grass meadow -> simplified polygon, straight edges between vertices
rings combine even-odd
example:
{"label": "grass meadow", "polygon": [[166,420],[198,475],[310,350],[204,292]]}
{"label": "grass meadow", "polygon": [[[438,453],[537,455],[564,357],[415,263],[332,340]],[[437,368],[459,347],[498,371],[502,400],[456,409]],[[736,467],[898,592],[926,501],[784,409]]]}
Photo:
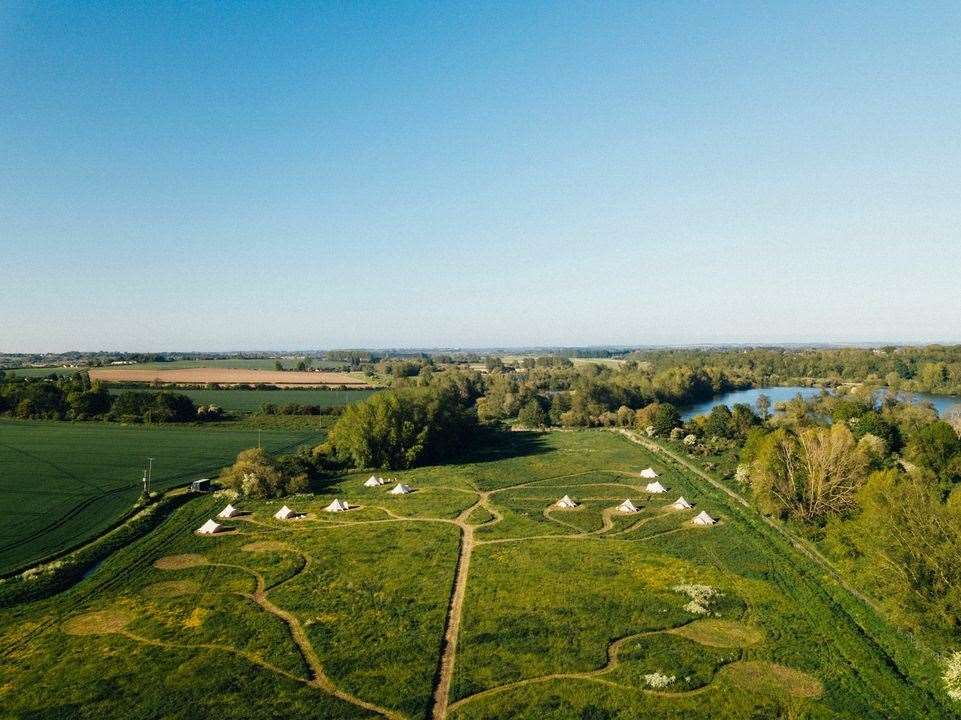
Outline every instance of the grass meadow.
{"label": "grass meadow", "polygon": [[[587,431],[574,433],[511,433],[487,440],[460,463],[389,473],[373,470],[346,475],[317,495],[298,495],[281,501],[302,514],[296,521],[272,518],[281,502],[237,502],[245,514],[225,522],[231,531],[203,538],[191,532],[226,503],[227,497],[204,496],[188,502],[151,533],[111,556],[90,576],[57,596],[0,610],[0,718],[76,717],[401,718],[604,720],[646,718],[948,718],[955,712],[938,688],[936,659],[887,624],[745,508],[735,507],[713,487],[611,432]],[[670,493],[648,496],[638,472],[651,465]],[[694,528],[689,519],[702,508],[721,520],[714,527]],[[322,509],[336,496],[354,508],[334,515]],[[392,481],[374,489],[361,486],[372,471]],[[667,506],[682,493],[696,508],[676,512]],[[629,497],[641,511],[625,516],[612,508]],[[565,493],[580,504],[570,511],[551,507]],[[417,490],[403,497],[387,494],[397,480]]]}
{"label": "grass meadow", "polygon": [[[324,407],[344,406],[365,400],[377,391],[369,390],[279,389],[275,390],[231,389],[212,390],[185,388],[172,388],[171,391],[190,397],[196,405],[216,405],[227,411],[238,413],[251,413],[259,410],[266,404],[282,405],[289,404],[310,405]],[[115,395],[124,392],[126,388],[111,387],[110,392]],[[161,390],[152,388],[136,388],[137,391],[156,392]]]}
{"label": "grass meadow", "polygon": [[154,457],[152,489],[165,490],[214,473],[231,462],[238,452],[261,441],[266,448],[279,451],[322,441],[323,431],[266,430],[138,425],[0,420],[0,505],[5,511],[0,523],[0,573],[5,573],[65,550],[99,534],[129,510],[141,492],[143,472],[147,457]]}

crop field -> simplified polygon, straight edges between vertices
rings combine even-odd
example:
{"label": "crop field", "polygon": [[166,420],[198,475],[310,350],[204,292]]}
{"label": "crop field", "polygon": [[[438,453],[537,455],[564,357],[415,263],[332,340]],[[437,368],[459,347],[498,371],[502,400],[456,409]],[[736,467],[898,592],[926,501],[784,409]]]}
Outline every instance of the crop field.
{"label": "crop field", "polygon": [[344,386],[365,387],[369,385],[366,379],[356,374],[333,372],[304,372],[255,369],[240,369],[221,367],[193,367],[174,369],[154,369],[135,366],[121,366],[117,367],[90,368],[88,372],[91,379],[107,383],[140,382],[170,384],[205,384],[240,385],[270,384],[280,387],[299,387]]}
{"label": "crop field", "polygon": [[147,457],[154,457],[152,489],[164,490],[213,473],[230,462],[240,450],[257,445],[258,437],[267,449],[278,450],[322,442],[323,434],[316,430],[303,432],[212,429],[193,427],[128,426],[111,423],[79,423],[16,421],[0,420],[0,508],[5,509],[0,524],[0,574],[52,555],[96,535],[129,510],[142,489],[141,479]]}
{"label": "crop field", "polygon": [[[128,368],[135,368],[141,370],[168,370],[192,368],[217,368],[259,370],[274,370],[276,359],[272,358],[249,359],[243,358],[227,359],[183,360],[164,362],[141,363],[131,366],[107,366],[107,369]],[[4,369],[8,374],[32,377],[45,377],[52,373],[61,374],[68,374],[93,369],[91,368],[63,367],[27,367],[25,368]],[[312,367],[320,369],[329,370],[344,367],[344,363],[331,361],[313,360]],[[292,367],[296,365],[298,359],[286,358],[279,361],[286,367]]]}
{"label": "crop field", "polygon": [[[374,394],[375,390],[324,390],[320,389],[248,390],[234,389],[208,390],[204,389],[178,388],[175,392],[188,396],[198,405],[216,405],[228,411],[245,413],[257,411],[264,405],[269,403],[276,405],[295,404],[325,407],[341,406],[362,401]],[[124,388],[111,388],[111,394],[123,393]]]}
{"label": "crop field", "polygon": [[[705,480],[611,432],[511,433],[474,452],[469,462],[391,473],[386,487],[363,488],[368,472],[345,475],[321,494],[284,499],[301,517],[285,521],[273,519],[282,502],[238,502],[244,514],[224,521],[227,532],[199,537],[193,531],[225,505],[228,498],[208,496],[186,503],[155,531],[113,555],[90,576],[61,595],[0,611],[0,717],[329,718],[573,719],[698,718],[941,718],[954,716],[937,689],[935,661],[833,581],[830,575]],[[669,492],[649,495],[638,472],[651,465]],[[712,527],[695,527],[690,519],[703,509],[720,521]],[[323,512],[335,496],[353,505],[346,513]],[[410,496],[387,494],[396,480],[416,488]],[[629,497],[640,510],[627,515],[614,508]],[[688,511],[669,507],[680,494],[695,506]],[[554,506],[565,493],[579,505],[571,510]]]}

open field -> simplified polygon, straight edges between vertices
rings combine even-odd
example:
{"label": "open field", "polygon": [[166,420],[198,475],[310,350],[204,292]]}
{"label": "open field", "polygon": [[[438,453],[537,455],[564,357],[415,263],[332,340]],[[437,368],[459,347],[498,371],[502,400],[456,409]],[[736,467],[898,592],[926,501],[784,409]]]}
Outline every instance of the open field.
{"label": "open field", "polygon": [[[241,412],[255,412],[268,403],[276,405],[295,404],[325,407],[341,406],[363,401],[377,391],[360,389],[353,390],[294,389],[276,390],[230,389],[214,390],[183,388],[175,391],[189,397],[198,405],[216,405],[228,411]],[[121,388],[113,388],[110,393],[117,394],[125,391]]]}
{"label": "open field", "polygon": [[[418,490],[409,496],[361,486],[368,473],[348,474],[322,495],[287,499],[302,518],[283,522],[272,517],[280,502],[240,502],[247,514],[225,522],[231,531],[202,538],[191,533],[227,501],[207,496],[186,504],[154,532],[112,556],[92,575],[62,595],[0,611],[0,704],[11,717],[126,717],[134,706],[143,717],[466,718],[942,718],[954,716],[937,690],[935,662],[756,518],[707,482],[610,432],[512,433],[461,463],[390,474]],[[650,465],[660,473],[667,495],[647,495],[638,471]],[[341,515],[322,512],[334,495],[357,506]],[[695,528],[689,519],[703,509],[721,520],[713,527]],[[552,507],[565,492],[580,504],[570,511]],[[641,511],[625,516],[613,508],[629,497]],[[696,508],[677,512],[667,506],[681,494]]]}
{"label": "open field", "polygon": [[259,436],[267,449],[280,450],[322,441],[322,432],[263,431],[161,426],[127,426],[118,424],[17,421],[0,420],[0,506],[5,510],[0,523],[0,574],[52,555],[96,535],[128,511],[140,493],[142,472],[148,456],[154,457],[153,489],[167,489],[213,473],[231,462],[238,451],[256,445]]}
{"label": "open field", "polygon": [[174,369],[154,369],[135,366],[89,368],[90,379],[109,383],[138,382],[155,382],[169,384],[205,384],[209,383],[225,385],[252,384],[270,384],[282,387],[303,387],[344,386],[369,387],[367,380],[347,373],[325,372],[303,372],[254,369],[240,369],[221,367],[193,367]]}
{"label": "open field", "polygon": [[[272,358],[249,359],[245,358],[227,359],[179,360],[164,362],[141,363],[131,366],[107,366],[108,368],[123,367],[147,370],[167,370],[191,368],[216,368],[274,370],[276,359]],[[61,367],[29,367],[25,368],[5,369],[8,374],[33,377],[44,377],[53,373],[66,374],[88,370],[93,368]],[[335,369],[344,367],[344,363],[320,360],[313,360],[312,367],[320,369]],[[285,367],[291,367],[296,365],[297,359],[279,359]]]}

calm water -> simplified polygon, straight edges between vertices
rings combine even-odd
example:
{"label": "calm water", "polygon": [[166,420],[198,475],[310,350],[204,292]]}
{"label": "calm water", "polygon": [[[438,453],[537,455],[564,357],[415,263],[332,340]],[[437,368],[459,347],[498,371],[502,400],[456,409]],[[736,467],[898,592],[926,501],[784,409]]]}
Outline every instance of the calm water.
{"label": "calm water", "polygon": [[[799,387],[795,386],[785,387],[774,387],[756,388],[723,393],[707,401],[681,409],[682,419],[687,420],[694,416],[708,413],[715,405],[724,404],[730,407],[738,403],[745,403],[754,408],[758,395],[765,394],[771,399],[772,411],[774,404],[792,399],[799,393],[805,398],[815,397],[822,392],[820,388]],[[946,410],[954,405],[961,404],[961,397],[947,396],[918,393],[910,395],[912,402],[931,402],[940,415]]]}

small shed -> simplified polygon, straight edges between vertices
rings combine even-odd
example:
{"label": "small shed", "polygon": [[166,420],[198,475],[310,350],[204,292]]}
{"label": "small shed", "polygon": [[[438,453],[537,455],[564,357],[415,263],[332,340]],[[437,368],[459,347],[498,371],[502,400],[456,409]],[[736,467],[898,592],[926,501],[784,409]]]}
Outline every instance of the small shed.
{"label": "small shed", "polygon": [[205,478],[203,479],[196,480],[191,483],[191,492],[209,492],[211,489],[211,481]]}

